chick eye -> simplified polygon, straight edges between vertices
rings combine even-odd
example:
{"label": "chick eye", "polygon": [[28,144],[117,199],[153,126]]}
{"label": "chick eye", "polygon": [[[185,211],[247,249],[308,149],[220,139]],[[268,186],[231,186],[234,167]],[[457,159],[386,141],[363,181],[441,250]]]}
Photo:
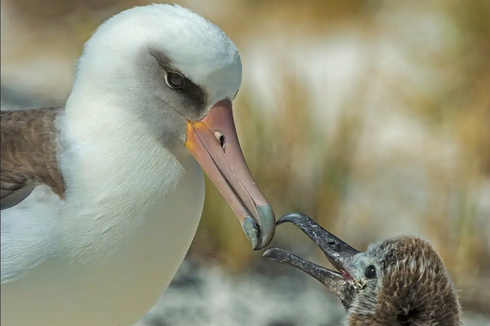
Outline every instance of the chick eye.
{"label": "chick eye", "polygon": [[367,267],[365,271],[365,276],[367,279],[371,279],[376,278],[376,268],[372,265],[371,265]]}
{"label": "chick eye", "polygon": [[169,72],[166,77],[166,81],[169,87],[173,89],[180,89],[184,88],[185,84],[185,78],[181,75],[177,73]]}

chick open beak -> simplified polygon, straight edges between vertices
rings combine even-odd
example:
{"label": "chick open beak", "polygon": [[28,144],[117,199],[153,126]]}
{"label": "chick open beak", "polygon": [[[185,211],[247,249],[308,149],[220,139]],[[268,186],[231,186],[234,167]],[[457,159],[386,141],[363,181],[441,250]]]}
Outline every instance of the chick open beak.
{"label": "chick open beak", "polygon": [[257,186],[249,170],[240,147],[234,123],[231,101],[226,99],[216,103],[202,120],[195,122],[187,121],[187,139],[185,145],[220,192],[237,216],[247,237],[255,250],[264,248],[271,242],[275,231],[275,217],[271,207]]}
{"label": "chick open beak", "polygon": [[295,267],[313,277],[327,287],[333,293],[339,297],[347,309],[356,294],[356,290],[351,277],[349,264],[353,256],[359,253],[359,252],[323,228],[306,215],[299,213],[291,213],[283,216],[277,223],[278,225],[289,222],[294,224],[300,228],[305,234],[317,244],[331,263],[340,271],[338,272],[333,271],[303,259],[286,250],[275,248],[266,251],[262,256],[277,262]]}

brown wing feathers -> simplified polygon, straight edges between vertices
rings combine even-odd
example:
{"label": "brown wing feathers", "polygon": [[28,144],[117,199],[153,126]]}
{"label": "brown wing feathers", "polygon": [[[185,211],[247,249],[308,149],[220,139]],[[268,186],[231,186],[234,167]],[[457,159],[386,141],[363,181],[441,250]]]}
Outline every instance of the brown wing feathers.
{"label": "brown wing feathers", "polygon": [[26,198],[36,185],[40,183],[48,185],[54,193],[63,198],[65,190],[64,180],[58,168],[56,152],[57,147],[55,118],[62,108],[46,108],[15,111],[1,111],[1,209],[15,206]]}

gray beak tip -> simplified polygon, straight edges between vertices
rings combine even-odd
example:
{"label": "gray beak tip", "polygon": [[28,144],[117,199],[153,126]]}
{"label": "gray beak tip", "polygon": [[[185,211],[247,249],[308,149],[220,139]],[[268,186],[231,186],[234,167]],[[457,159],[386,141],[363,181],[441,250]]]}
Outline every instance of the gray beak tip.
{"label": "gray beak tip", "polygon": [[249,240],[251,244],[253,249],[256,250],[259,246],[259,232],[257,227],[255,223],[251,217],[247,216],[244,220],[242,226],[242,228],[245,234]]}
{"label": "gray beak tip", "polygon": [[275,218],[274,213],[270,205],[264,206],[256,206],[258,212],[260,217],[260,225],[259,232],[260,240],[258,244],[254,248],[254,250],[259,250],[264,248],[270,244],[275,234],[276,222]]}
{"label": "gray beak tip", "polygon": [[283,256],[284,256],[281,249],[275,248],[271,248],[273,249],[268,249],[268,250],[264,252],[262,256],[269,259],[276,261],[281,259],[281,257],[284,258]]}

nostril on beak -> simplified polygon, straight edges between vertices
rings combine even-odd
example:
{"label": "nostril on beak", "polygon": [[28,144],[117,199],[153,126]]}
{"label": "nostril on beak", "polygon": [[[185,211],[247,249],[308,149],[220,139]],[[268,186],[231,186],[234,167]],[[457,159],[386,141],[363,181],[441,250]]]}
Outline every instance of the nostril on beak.
{"label": "nostril on beak", "polygon": [[223,150],[225,150],[226,140],[224,134],[220,131],[215,131],[215,136],[216,138]]}
{"label": "nostril on beak", "polygon": [[340,246],[338,242],[332,240],[328,242],[328,245],[331,249],[337,251],[335,252],[340,252]]}

